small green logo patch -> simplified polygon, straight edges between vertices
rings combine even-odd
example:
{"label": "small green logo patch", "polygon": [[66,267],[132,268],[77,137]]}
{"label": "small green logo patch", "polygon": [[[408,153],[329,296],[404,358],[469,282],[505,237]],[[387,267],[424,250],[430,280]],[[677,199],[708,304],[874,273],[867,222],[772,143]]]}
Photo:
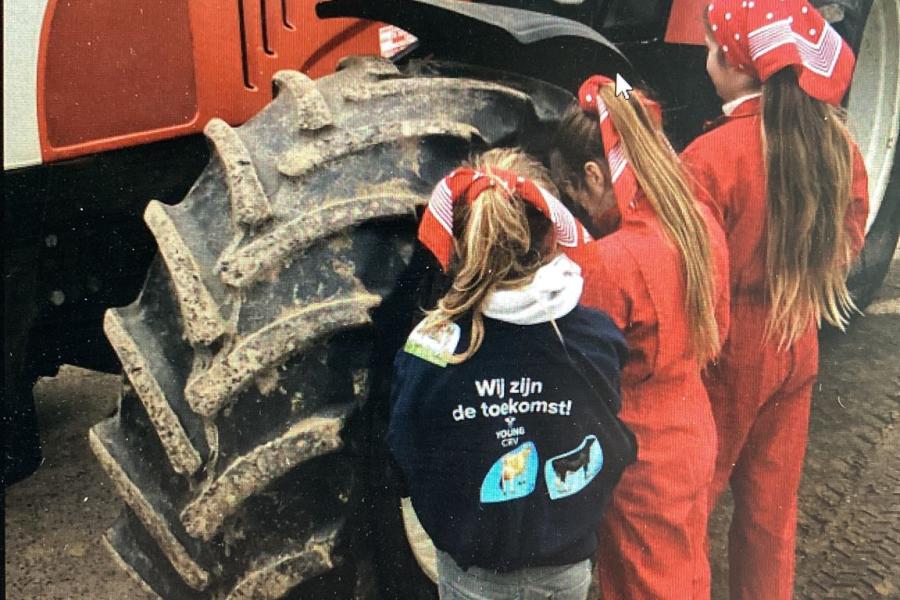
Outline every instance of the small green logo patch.
{"label": "small green logo patch", "polygon": [[424,321],[418,325],[410,335],[404,347],[404,351],[423,360],[441,367],[446,367],[458,344],[461,332],[460,327],[454,323],[449,323],[437,329],[431,328],[426,329]]}

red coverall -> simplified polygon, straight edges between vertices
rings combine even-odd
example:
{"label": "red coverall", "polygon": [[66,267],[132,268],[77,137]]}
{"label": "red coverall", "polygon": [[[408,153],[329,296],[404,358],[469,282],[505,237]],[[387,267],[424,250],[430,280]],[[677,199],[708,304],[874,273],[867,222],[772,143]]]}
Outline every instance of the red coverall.
{"label": "red coverall", "polygon": [[[805,449],[812,390],[818,367],[817,328],[813,325],[790,347],[779,352],[776,341],[765,341],[764,334],[769,307],[765,291],[766,187],[759,97],[742,102],[722,125],[698,138],[684,152],[681,158],[708,191],[711,207],[724,224],[730,256],[731,328],[719,361],[704,374],[716,422],[719,444],[715,475],[709,496],[710,510],[730,479],[735,505],[729,540],[731,599],[766,600],[790,599],[793,586],[797,496]],[[854,145],[852,203],[845,221],[851,234],[854,254],[862,248],[867,210],[867,177],[860,154]]]}
{"label": "red coverall", "polygon": [[[647,199],[639,197],[633,205],[618,206],[621,218],[616,231],[569,254],[582,267],[585,284],[581,304],[605,311],[624,332],[629,346],[629,358],[622,372],[622,419],[638,437],[638,460],[624,472],[600,530],[599,575],[604,600],[626,598],[683,600],[709,597],[708,576],[701,572],[708,569],[705,548],[708,488],[713,474],[716,447],[715,426],[697,360],[693,356],[684,306],[684,282],[681,255],[667,237]],[[717,319],[722,339],[728,327],[727,249],[724,235],[710,211],[700,206],[709,230],[716,277]]]}

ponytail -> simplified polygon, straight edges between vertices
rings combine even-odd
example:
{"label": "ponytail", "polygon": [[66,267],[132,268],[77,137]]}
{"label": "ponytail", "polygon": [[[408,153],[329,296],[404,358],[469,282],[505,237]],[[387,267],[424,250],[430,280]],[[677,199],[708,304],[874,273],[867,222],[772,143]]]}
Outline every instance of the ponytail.
{"label": "ponytail", "polygon": [[668,235],[681,254],[685,281],[685,308],[691,332],[692,346],[702,365],[718,354],[720,343],[715,315],[715,297],[709,234],[694,197],[676,156],[660,128],[660,124],[654,121],[635,94],[629,99],[617,98],[613,86],[606,85],[600,92],[622,141],[626,156],[632,167],[639,185]]}
{"label": "ponytail", "polygon": [[834,107],[807,95],[799,86],[793,68],[785,68],[771,76],[763,85],[763,132],[766,154],[767,196],[766,283],[771,307],[766,329],[767,336],[777,335],[782,348],[791,345],[812,323],[821,324],[822,319],[842,330],[846,326],[848,313],[856,308],[845,284],[852,260],[850,235],[845,227],[845,218],[850,204],[852,157],[849,133]]}
{"label": "ponytail", "polygon": [[[438,302],[436,308],[426,314],[426,329],[435,330],[469,313],[472,320],[470,342],[465,351],[450,358],[449,362],[457,365],[477,353],[484,338],[484,326],[481,306],[493,290],[500,288],[513,288],[529,282],[537,271],[555,254],[555,245],[551,236],[552,223],[532,205],[506,190],[502,184],[484,190],[472,203],[459,202],[455,205],[453,231],[460,233],[454,237],[454,261],[451,267],[453,280],[448,291]],[[555,194],[556,190],[543,166],[520,151],[511,149],[496,149],[486,152],[474,161],[473,167],[491,177],[493,169],[515,172]]]}
{"label": "ponytail", "polygon": [[[709,235],[705,224],[677,157],[665,137],[660,125],[643,106],[637,92],[628,99],[616,97],[613,85],[602,85],[599,92],[621,140],[625,155],[633,170],[637,182],[657,216],[665,232],[681,255],[685,289],[685,309],[694,352],[702,365],[717,355],[721,345],[715,316],[714,285]],[[603,146],[597,118],[584,112],[576,103],[567,111],[558,130],[550,158],[554,177],[568,185],[582,180],[581,168],[584,163],[603,156]]]}

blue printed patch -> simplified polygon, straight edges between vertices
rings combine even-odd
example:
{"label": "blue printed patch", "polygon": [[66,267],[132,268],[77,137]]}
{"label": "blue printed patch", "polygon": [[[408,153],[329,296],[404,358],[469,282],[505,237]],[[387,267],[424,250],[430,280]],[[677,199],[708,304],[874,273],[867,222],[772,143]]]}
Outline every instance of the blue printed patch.
{"label": "blue printed patch", "polygon": [[532,493],[536,485],[539,466],[539,461],[536,448],[533,442],[527,442],[520,447],[505,454],[493,464],[485,477],[481,487],[480,498],[481,503],[491,503],[508,501],[523,497]]}
{"label": "blue printed patch", "polygon": [[563,498],[577,493],[587,486],[600,471],[603,465],[603,452],[597,437],[589,434],[577,448],[548,460],[545,467],[545,481],[551,500]]}

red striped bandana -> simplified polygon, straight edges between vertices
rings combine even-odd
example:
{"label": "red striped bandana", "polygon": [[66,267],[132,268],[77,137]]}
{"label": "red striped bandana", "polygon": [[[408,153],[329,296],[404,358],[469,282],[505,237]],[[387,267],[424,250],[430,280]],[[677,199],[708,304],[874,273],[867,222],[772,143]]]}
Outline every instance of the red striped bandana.
{"label": "red striped bandana", "polygon": [[[608,85],[615,85],[614,81],[602,75],[593,75],[580,86],[578,97],[580,106],[584,111],[597,114],[599,119],[600,132],[617,202],[621,207],[633,203],[640,188],[626,155],[618,132],[609,114],[608,108],[599,93],[600,89]],[[635,90],[630,93],[636,95],[641,103],[657,123],[661,122],[661,109],[657,103],[647,98]]]}
{"label": "red striped bandana", "polygon": [[476,200],[482,192],[499,185],[511,196],[515,196],[533,205],[552,222],[557,244],[563,247],[574,248],[591,241],[591,237],[585,229],[555,196],[530,180],[507,171],[492,168],[489,174],[467,167],[460,167],[439,182],[433,192],[418,229],[418,238],[438,260],[445,272],[449,269],[453,248],[453,211],[457,202],[463,198],[469,205]]}

